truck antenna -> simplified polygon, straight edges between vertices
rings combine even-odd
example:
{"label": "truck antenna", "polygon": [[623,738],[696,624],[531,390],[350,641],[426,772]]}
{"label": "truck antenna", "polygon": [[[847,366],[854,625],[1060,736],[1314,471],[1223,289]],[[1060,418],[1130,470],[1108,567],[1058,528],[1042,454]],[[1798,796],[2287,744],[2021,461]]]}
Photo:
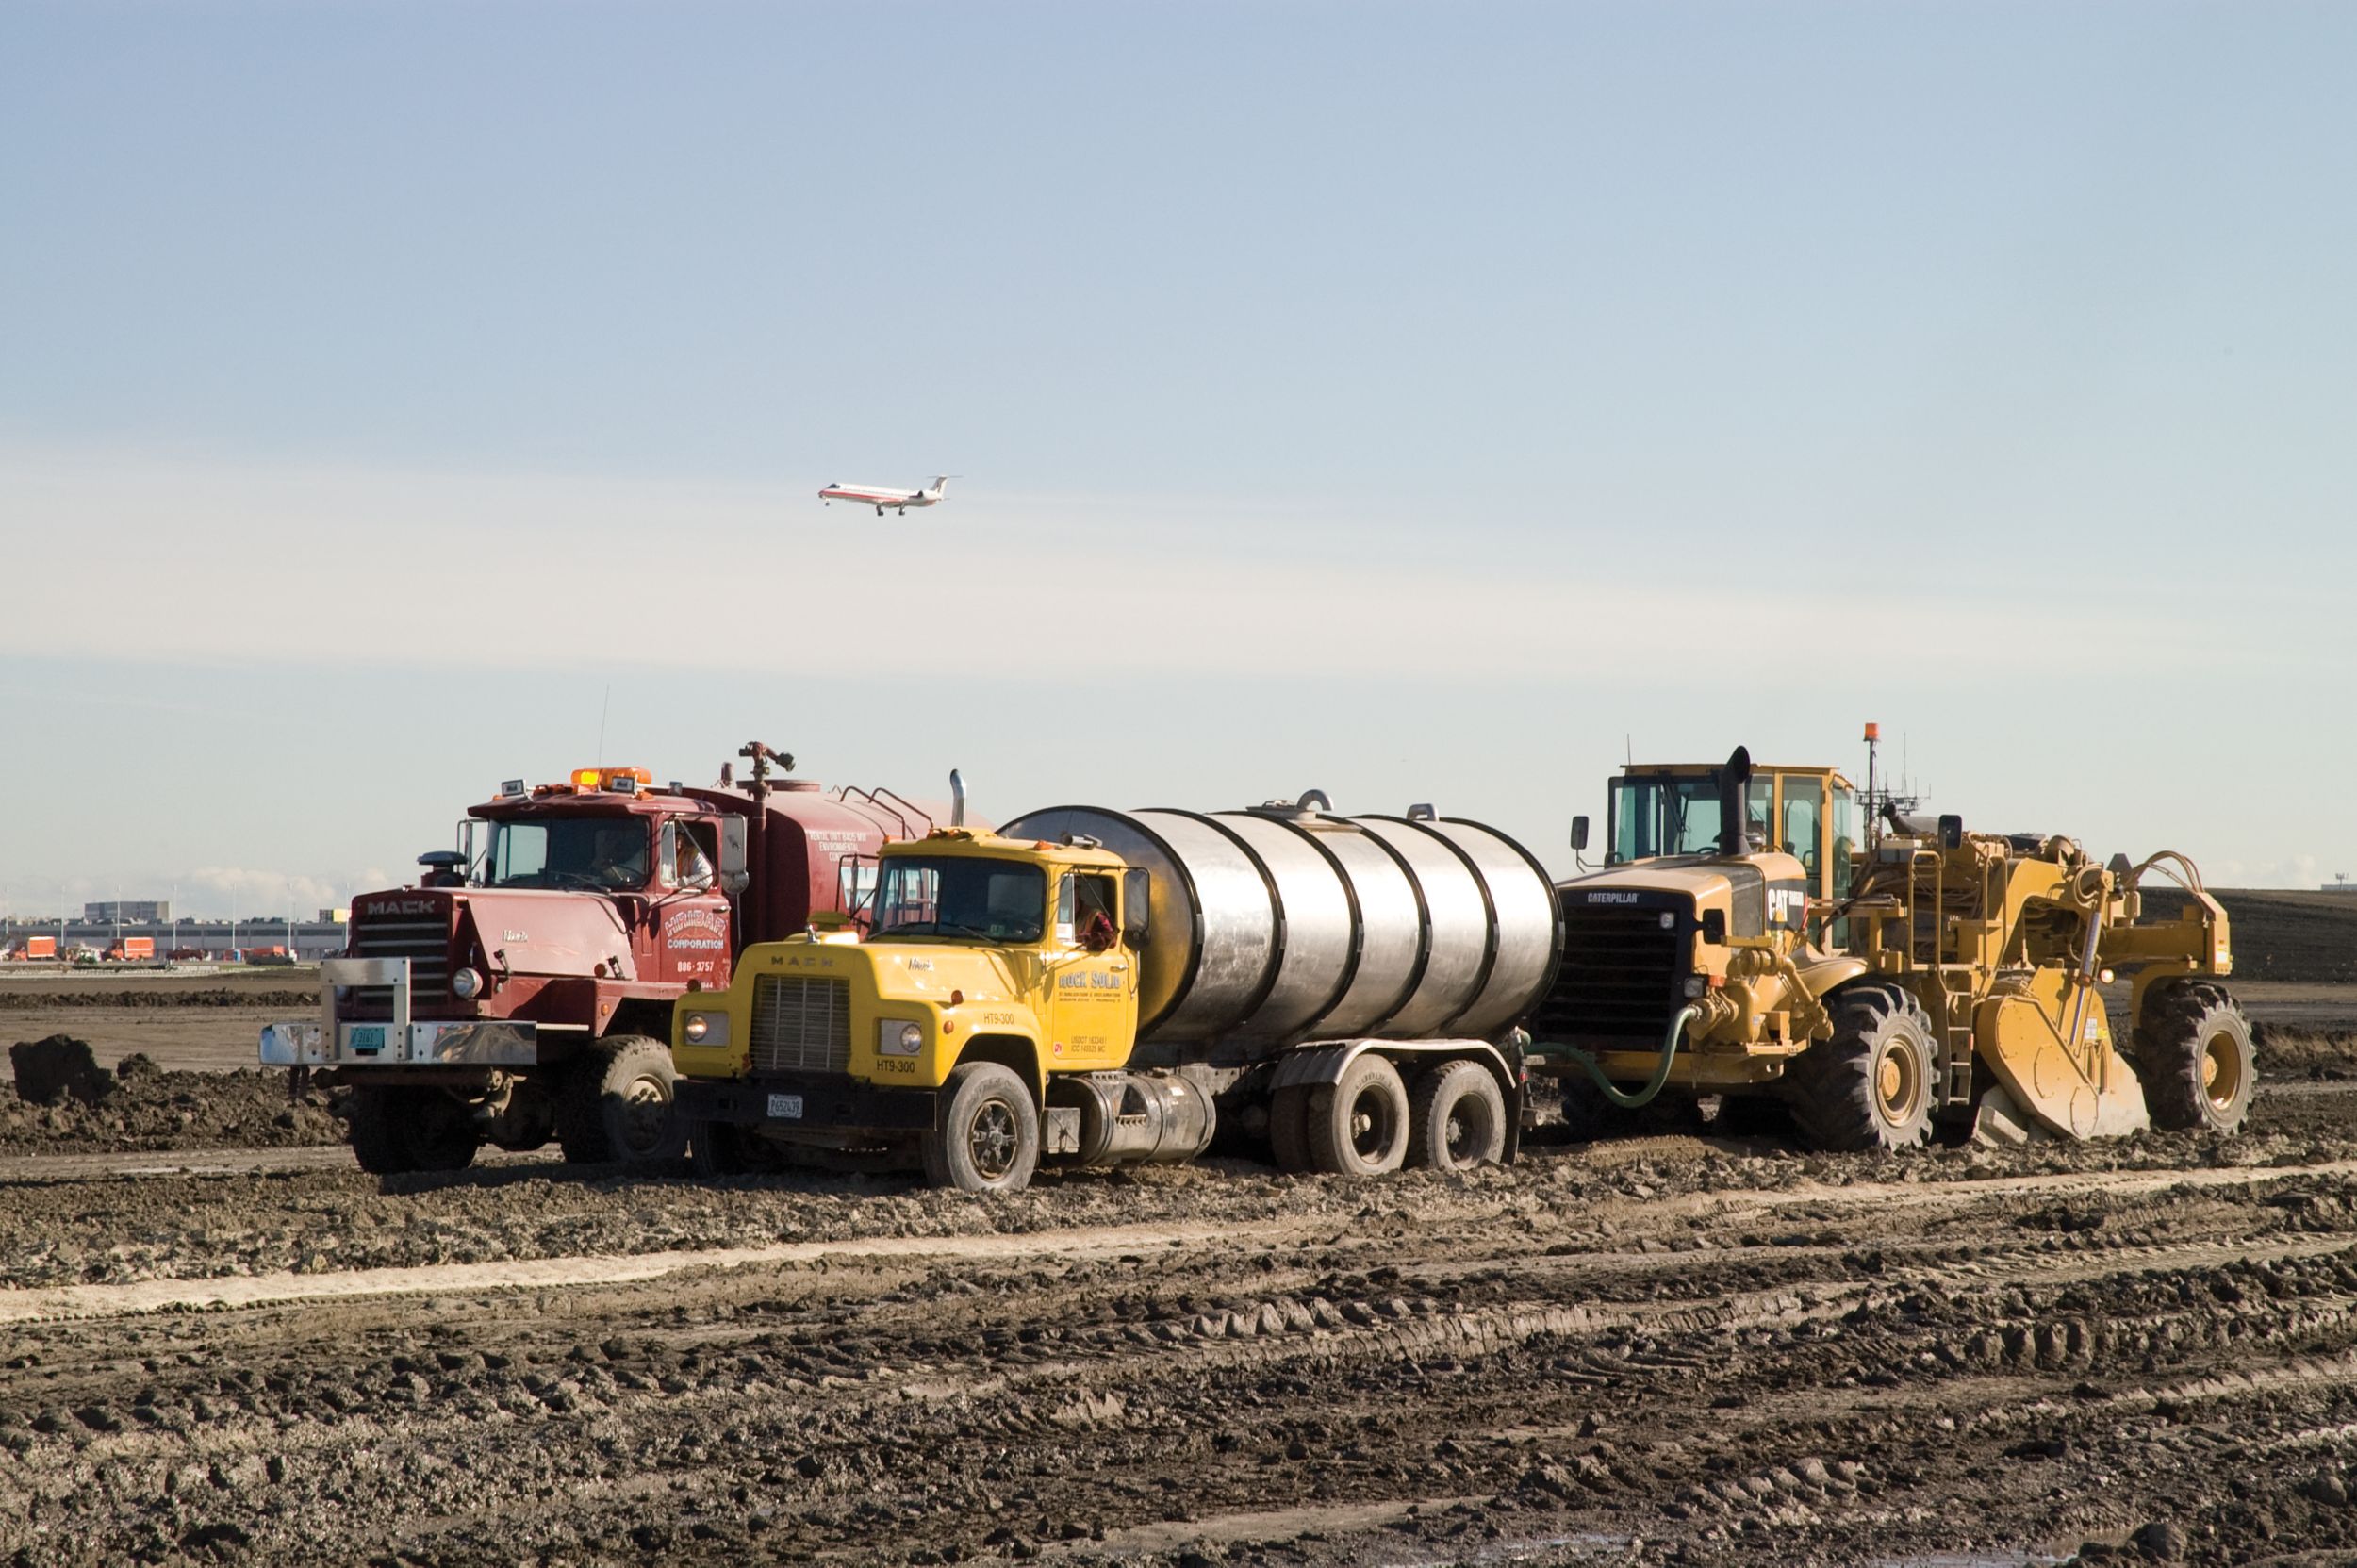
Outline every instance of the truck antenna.
{"label": "truck antenna", "polygon": [[603,748],[606,732],[608,713],[610,709],[611,683],[607,682],[602,701],[600,727],[596,754],[598,764],[602,768],[603,760]]}

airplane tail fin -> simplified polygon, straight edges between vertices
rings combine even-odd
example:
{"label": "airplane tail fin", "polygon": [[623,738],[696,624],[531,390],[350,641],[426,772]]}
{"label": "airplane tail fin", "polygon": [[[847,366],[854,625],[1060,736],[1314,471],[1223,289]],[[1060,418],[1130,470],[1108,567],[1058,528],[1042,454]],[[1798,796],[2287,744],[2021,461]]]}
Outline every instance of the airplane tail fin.
{"label": "airplane tail fin", "polygon": [[932,494],[937,498],[945,492],[948,480],[950,476],[935,476],[931,487]]}

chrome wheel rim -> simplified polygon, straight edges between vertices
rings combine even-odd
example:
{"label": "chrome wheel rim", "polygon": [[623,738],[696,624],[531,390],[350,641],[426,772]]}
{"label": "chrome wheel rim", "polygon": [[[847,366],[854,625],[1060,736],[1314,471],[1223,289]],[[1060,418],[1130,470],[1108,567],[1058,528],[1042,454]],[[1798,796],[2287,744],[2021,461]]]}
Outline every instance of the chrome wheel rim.
{"label": "chrome wheel rim", "polygon": [[993,1098],[979,1108],[970,1126],[966,1140],[967,1150],[978,1173],[986,1180],[997,1180],[1006,1176],[1014,1166],[1017,1141],[1014,1113],[1004,1100]]}

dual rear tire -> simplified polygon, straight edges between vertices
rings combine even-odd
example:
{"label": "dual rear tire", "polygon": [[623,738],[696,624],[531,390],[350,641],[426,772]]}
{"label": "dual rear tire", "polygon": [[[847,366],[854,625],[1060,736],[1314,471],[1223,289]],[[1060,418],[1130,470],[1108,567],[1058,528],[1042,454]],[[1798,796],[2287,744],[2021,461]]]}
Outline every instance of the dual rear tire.
{"label": "dual rear tire", "polygon": [[1462,1170],[1504,1159],[1508,1127],[1505,1097],[1494,1077],[1478,1063],[1463,1060],[1439,1063],[1418,1075],[1412,1090],[1392,1061],[1369,1051],[1354,1059],[1331,1084],[1296,1085],[1277,1091],[1270,1104],[1270,1142],[1275,1163],[1287,1173],[1373,1177],[1409,1166]]}

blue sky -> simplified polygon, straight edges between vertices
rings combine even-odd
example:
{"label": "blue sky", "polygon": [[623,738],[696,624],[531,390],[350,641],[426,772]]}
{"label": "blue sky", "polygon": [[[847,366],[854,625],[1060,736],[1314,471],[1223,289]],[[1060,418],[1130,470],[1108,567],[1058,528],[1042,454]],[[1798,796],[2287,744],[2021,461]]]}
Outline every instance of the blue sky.
{"label": "blue sky", "polygon": [[[1627,746],[1645,755],[1858,759],[1861,719],[1902,734],[1918,783],[1979,826],[2072,831],[2101,850],[2186,849],[2220,882],[2309,885],[2357,865],[2345,814],[2281,810],[2346,773],[2352,509],[2357,12],[2322,5],[1175,6],[221,5],[190,0],[0,10],[0,899],[15,911],[172,885],[193,910],[327,901],[399,871],[499,778],[588,761],[605,696],[608,757],[700,779],[750,734],[798,751],[821,777],[931,786],[956,763],[1001,816],[1053,799],[1219,806],[1320,784],[1346,810],[1430,799],[1558,850]],[[824,482],[913,483],[954,471],[950,503],[903,523],[815,502]]]}

